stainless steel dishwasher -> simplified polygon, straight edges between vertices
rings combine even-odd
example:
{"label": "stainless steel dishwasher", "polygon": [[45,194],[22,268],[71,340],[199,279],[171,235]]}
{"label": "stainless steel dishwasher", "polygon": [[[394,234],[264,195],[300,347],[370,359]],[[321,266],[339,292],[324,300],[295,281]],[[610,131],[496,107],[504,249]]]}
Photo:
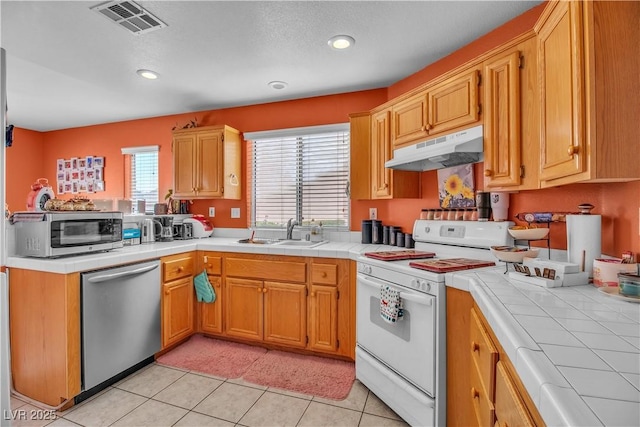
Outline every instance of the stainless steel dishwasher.
{"label": "stainless steel dishwasher", "polygon": [[82,374],[83,390],[87,391],[152,356],[161,349],[160,278],[160,261],[154,261],[127,265],[82,274]]}

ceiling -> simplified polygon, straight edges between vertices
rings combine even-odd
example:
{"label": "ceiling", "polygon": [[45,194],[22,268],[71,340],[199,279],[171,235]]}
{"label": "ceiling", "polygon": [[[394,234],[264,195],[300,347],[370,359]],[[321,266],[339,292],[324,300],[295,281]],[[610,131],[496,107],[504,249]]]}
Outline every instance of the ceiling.
{"label": "ceiling", "polygon": [[[0,41],[7,54],[8,123],[31,130],[45,131],[112,122],[386,87],[423,68],[540,3],[536,1],[202,1],[137,1],[140,6],[168,25],[164,28],[138,35],[133,34],[90,8],[104,1],[2,1],[0,5]],[[327,43],[328,38],[344,33],[355,38],[355,46],[345,51],[332,50]],[[145,80],[135,73],[141,68],[154,70],[161,75],[157,80]],[[287,88],[274,90],[266,84],[273,80],[287,82]]]}

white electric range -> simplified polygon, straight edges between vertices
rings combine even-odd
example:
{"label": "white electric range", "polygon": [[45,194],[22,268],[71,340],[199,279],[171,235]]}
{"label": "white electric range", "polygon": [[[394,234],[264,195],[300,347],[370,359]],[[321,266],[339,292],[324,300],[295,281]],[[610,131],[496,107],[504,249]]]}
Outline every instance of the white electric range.
{"label": "white electric range", "polygon": [[[358,258],[356,309],[357,322],[356,377],[408,423],[415,426],[446,426],[446,329],[445,272],[432,272],[410,266],[412,262],[434,261],[461,258],[483,261],[497,261],[489,250],[491,246],[513,245],[513,240],[507,231],[512,222],[445,221],[417,220],[414,224],[415,251],[434,252],[435,258],[385,261],[363,255]],[[403,307],[403,317],[394,323],[387,323],[380,314],[381,290],[384,286],[399,291]],[[442,267],[448,263],[426,263]]]}

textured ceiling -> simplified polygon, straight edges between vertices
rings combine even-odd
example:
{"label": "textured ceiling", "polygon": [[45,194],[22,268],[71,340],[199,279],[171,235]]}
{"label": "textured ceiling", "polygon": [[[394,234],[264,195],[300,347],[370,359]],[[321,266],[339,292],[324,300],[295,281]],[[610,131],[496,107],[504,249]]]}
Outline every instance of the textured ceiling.
{"label": "textured ceiling", "polygon": [[[137,1],[141,6],[168,24],[166,28],[136,36],[90,9],[101,1],[4,1],[0,2],[0,42],[7,52],[8,123],[32,130],[44,131],[134,119],[386,87],[423,68],[540,3],[536,1],[316,1]],[[337,34],[349,34],[357,41],[348,51],[334,51],[327,46],[327,39]],[[161,75],[156,81],[143,80],[134,72],[141,68],[153,69]],[[288,86],[278,92],[266,84],[274,80],[286,81]]]}

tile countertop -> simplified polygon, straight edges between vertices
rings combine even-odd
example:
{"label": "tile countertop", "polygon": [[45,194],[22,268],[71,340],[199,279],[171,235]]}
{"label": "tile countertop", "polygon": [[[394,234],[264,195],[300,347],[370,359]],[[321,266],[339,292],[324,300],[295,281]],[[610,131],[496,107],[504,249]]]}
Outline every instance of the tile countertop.
{"label": "tile countertop", "polygon": [[593,285],[553,288],[545,288],[507,278],[503,266],[466,272],[448,273],[447,285],[470,292],[516,369],[523,383],[547,425],[586,426],[640,426],[640,303],[629,302],[603,294]]}
{"label": "tile countertop", "polygon": [[7,258],[7,267],[18,268],[64,274],[102,269],[117,265],[133,263],[189,251],[199,250],[246,253],[299,256],[355,259],[363,252],[368,251],[391,250],[388,245],[368,245],[351,242],[335,242],[331,241],[315,247],[309,248],[278,245],[268,245],[244,244],[238,243],[238,237],[216,237],[212,238],[185,240],[177,240],[170,242],[159,242],[125,247],[106,252],[52,259],[45,259],[11,256]]}

